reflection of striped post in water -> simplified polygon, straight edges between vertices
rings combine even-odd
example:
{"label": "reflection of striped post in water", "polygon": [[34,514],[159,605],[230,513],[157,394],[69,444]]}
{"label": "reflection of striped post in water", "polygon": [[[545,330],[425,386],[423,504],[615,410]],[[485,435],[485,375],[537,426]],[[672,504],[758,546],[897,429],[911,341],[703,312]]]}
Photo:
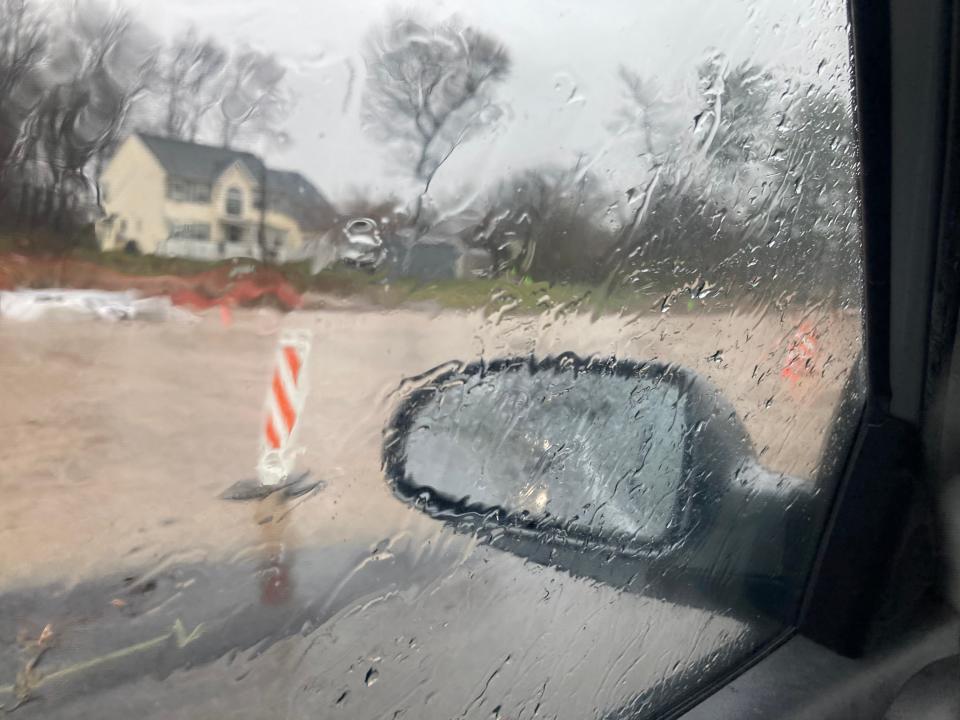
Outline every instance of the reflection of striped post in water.
{"label": "reflection of striped post in water", "polygon": [[259,480],[264,485],[277,485],[286,479],[292,469],[294,457],[291,449],[306,396],[307,377],[305,370],[310,348],[310,331],[288,331],[281,335],[276,359],[267,394],[265,417],[263,426],[260,457],[257,468]]}

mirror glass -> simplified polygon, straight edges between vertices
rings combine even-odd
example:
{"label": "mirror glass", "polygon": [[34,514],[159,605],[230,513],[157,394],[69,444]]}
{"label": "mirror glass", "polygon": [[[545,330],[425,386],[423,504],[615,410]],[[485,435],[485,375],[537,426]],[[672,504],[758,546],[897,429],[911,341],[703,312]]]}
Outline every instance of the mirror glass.
{"label": "mirror glass", "polygon": [[590,535],[624,537],[634,541],[649,542],[663,539],[681,502],[685,429],[684,395],[667,377],[652,378],[640,372],[628,375],[563,368],[537,369],[523,363],[495,372],[459,376],[426,395],[415,411],[406,441],[406,478],[411,485],[431,489],[447,502],[460,502],[479,513],[501,508],[511,515],[558,524],[575,531],[589,531]]}

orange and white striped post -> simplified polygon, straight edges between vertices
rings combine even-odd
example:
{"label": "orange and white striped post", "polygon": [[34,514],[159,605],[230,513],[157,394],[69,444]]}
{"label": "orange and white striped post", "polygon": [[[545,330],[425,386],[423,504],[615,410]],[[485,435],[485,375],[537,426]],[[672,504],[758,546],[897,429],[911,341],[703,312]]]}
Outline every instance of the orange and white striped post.
{"label": "orange and white striped post", "polygon": [[292,471],[295,458],[293,445],[307,394],[307,375],[305,371],[311,344],[311,335],[307,330],[282,332],[265,404],[265,417],[262,428],[259,459],[257,470],[259,482],[265,486],[275,486],[286,480]]}

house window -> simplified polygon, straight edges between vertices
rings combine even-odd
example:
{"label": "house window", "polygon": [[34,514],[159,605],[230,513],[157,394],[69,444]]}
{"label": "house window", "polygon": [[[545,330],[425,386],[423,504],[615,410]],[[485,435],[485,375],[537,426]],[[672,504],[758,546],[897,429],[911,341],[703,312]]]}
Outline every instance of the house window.
{"label": "house window", "polygon": [[240,243],[243,237],[243,231],[241,227],[231,225],[226,228],[227,240],[232,243]]}
{"label": "house window", "polygon": [[226,197],[226,214],[235,216],[242,215],[243,211],[243,200],[242,191],[236,187],[232,187],[227,190]]}
{"label": "house window", "polygon": [[205,223],[188,223],[184,224],[173,224],[171,229],[170,236],[171,239],[181,239],[205,241],[210,240],[210,225]]}
{"label": "house window", "polygon": [[166,187],[167,193],[167,197],[172,200],[180,202],[207,203],[210,201],[210,185],[204,183],[191,181],[175,178],[167,178]]}

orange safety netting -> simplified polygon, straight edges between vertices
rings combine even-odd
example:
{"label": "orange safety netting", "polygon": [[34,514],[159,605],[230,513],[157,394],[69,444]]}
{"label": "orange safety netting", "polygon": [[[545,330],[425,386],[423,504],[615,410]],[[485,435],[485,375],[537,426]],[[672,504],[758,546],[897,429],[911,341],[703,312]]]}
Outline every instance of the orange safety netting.
{"label": "orange safety netting", "polygon": [[11,290],[19,288],[63,288],[108,290],[113,291],[134,290],[147,297],[164,295],[169,296],[174,304],[200,310],[218,306],[242,306],[268,302],[288,311],[302,306],[302,296],[278,270],[260,266],[238,275],[236,266],[221,265],[206,271],[190,275],[130,275],[91,262],[66,258],[49,258],[9,254],[0,256],[0,290]]}

